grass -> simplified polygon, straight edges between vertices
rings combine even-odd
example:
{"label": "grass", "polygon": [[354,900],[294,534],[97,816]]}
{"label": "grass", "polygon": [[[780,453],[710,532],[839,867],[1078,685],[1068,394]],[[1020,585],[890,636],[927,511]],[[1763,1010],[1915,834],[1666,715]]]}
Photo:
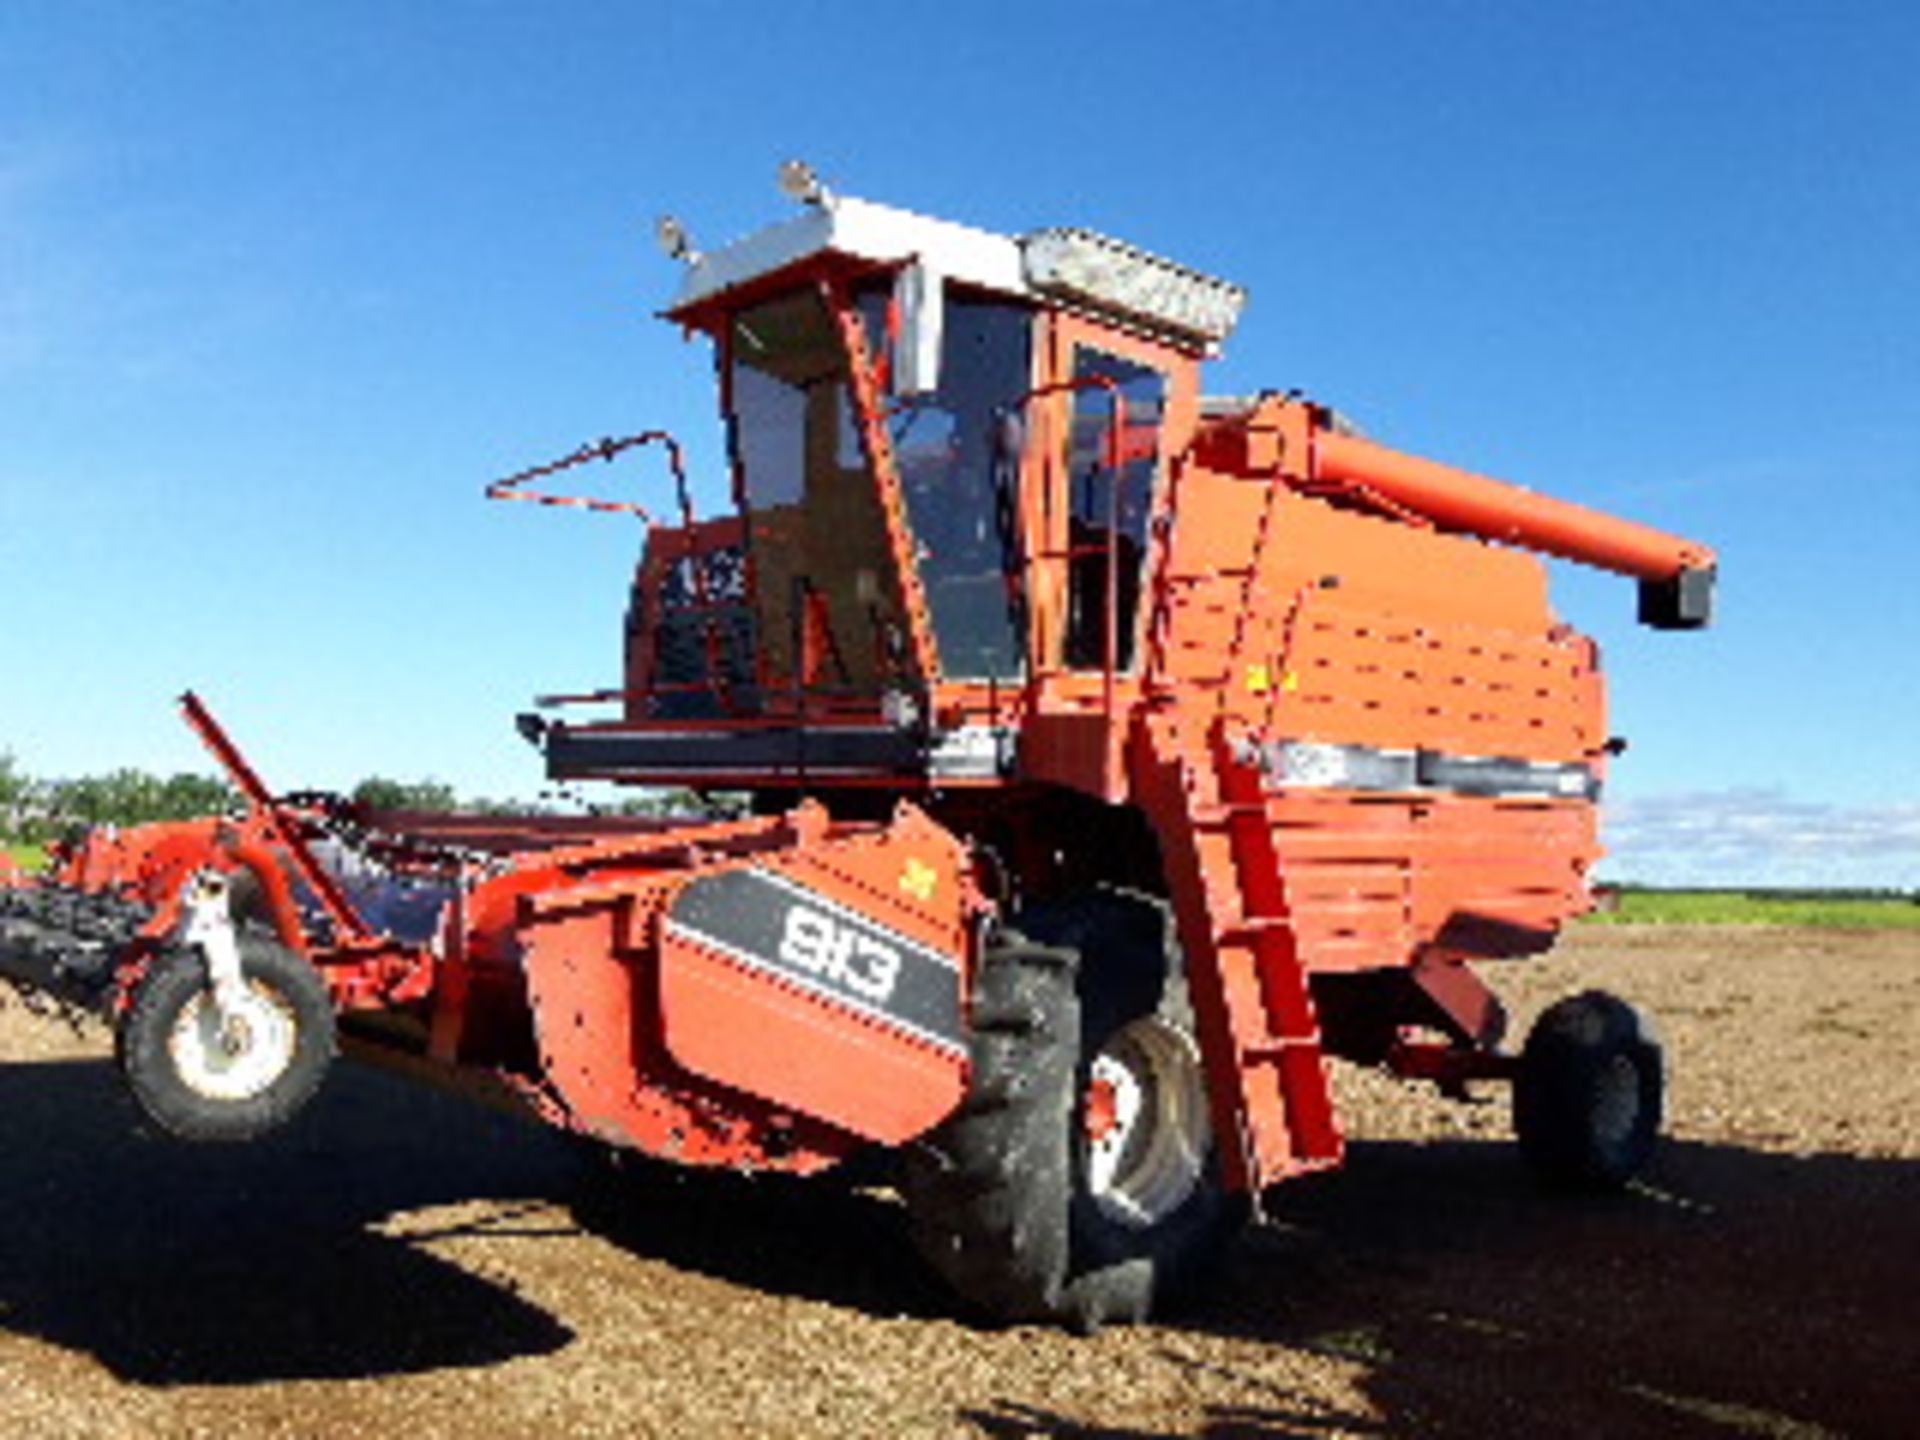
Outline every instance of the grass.
{"label": "grass", "polygon": [[1664,891],[1621,890],[1617,908],[1589,916],[1591,924],[1702,924],[1806,926],[1820,928],[1920,928],[1920,904],[1908,896],[1825,896],[1796,893],[1773,894],[1763,891]]}
{"label": "grass", "polygon": [[31,871],[41,867],[45,860],[45,853],[41,846],[9,843],[0,846],[13,860],[23,868]]}

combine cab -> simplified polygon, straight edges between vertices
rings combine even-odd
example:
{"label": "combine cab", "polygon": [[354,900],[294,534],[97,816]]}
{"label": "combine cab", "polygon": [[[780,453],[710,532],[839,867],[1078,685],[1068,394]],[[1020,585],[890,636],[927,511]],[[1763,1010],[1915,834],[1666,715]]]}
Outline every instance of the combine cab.
{"label": "combine cab", "polygon": [[[518,722],[554,777],[748,792],[757,818],[714,824],[380,816],[312,797],[275,800],[196,700],[187,713],[249,799],[246,816],[87,838],[45,879],[0,881],[0,965],[20,981],[113,1017],[132,1090],[160,1125],[191,1138],[245,1138],[285,1119],[311,1092],[337,1042],[373,1060],[459,1081],[597,1140],[687,1164],[816,1172],[864,1149],[891,1152],[919,1248],[970,1305],[999,1317],[1134,1319],[1201,1273],[1267,1186],[1342,1158],[1327,1065],[1336,1056],[1455,1090],[1510,1081],[1522,1151],[1555,1184],[1619,1186],[1646,1162],[1661,1123],[1662,1055],[1633,1007],[1595,991],[1552,1006],[1517,1053],[1476,964],[1538,954],[1589,900],[1598,800],[1611,754],[1596,647],[1553,616],[1542,555],[1590,564],[1637,580],[1643,621],[1670,630],[1707,623],[1715,557],[1692,542],[1379,445],[1303,398],[1205,399],[1199,369],[1238,320],[1239,289],[1084,230],[998,236],[830,193],[795,167],[791,220],[705,256],[666,227],[686,273],[668,318],[716,347],[733,501],[721,516],[695,514],[676,443],[661,431],[600,443],[494,484],[491,495],[642,515],[647,531],[627,605],[622,686],[548,700]],[[674,481],[669,516],[567,482],[628,450],[659,450]]]}

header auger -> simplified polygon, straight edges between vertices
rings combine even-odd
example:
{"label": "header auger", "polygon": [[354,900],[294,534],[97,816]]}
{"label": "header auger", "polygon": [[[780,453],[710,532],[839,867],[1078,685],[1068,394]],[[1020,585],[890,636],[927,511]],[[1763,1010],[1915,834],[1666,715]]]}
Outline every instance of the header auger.
{"label": "header auger", "polygon": [[[197,701],[187,714],[246,796],[246,814],[86,837],[41,878],[0,882],[0,969],[114,1020],[131,1089],[155,1122],[187,1138],[244,1139],[287,1118],[312,1091],[335,1048],[462,1085],[604,1143],[691,1165],[821,1172],[862,1151],[889,1155],[919,1248],[966,1302],[991,1315],[1088,1323],[1137,1317],[1199,1275],[1267,1187],[1342,1159],[1327,1066],[1337,1057],[1442,1086],[1511,1082],[1522,1152],[1554,1183],[1619,1186],[1646,1162],[1661,1124],[1662,1054],[1633,1007],[1595,991],[1553,1006],[1517,1053],[1478,964],[1539,953],[1589,900],[1598,800],[1612,753],[1596,648],[1548,608],[1546,554],[1634,578],[1647,624],[1690,629],[1708,622],[1716,560],[1700,544],[1364,440],[1332,410],[1297,396],[1205,399],[1199,369],[1238,321],[1238,287],[1079,229],[1000,236],[829,193],[801,167],[785,177],[801,208],[788,221],[705,255],[663,226],[684,278],[667,317],[716,348],[732,501],[698,516],[671,436],[606,441],[496,483],[490,494],[639,515],[647,529],[628,597],[621,685],[546,701],[519,721],[552,776],[747,792],[751,819],[679,822],[380,814],[315,796],[274,799]],[[633,497],[560,494],[581,468],[643,446],[661,451],[675,480],[665,519]]]}

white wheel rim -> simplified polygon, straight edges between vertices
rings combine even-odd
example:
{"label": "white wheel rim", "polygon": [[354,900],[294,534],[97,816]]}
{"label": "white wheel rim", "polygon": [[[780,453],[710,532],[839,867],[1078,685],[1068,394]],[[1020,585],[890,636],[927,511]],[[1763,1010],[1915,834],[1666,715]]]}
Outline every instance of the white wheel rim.
{"label": "white wheel rim", "polygon": [[268,1090],[293,1064],[299,1026],[292,1010],[276,992],[250,979],[243,996],[230,1012],[223,1012],[207,990],[197,994],[179,1014],[168,1040],[169,1055],[176,1074],[188,1088],[206,1099],[230,1102],[249,1100]]}
{"label": "white wheel rim", "polygon": [[1089,1068],[1089,1093],[1083,1100],[1087,1145],[1087,1189],[1098,1207],[1112,1219],[1136,1229],[1154,1225],[1176,1211],[1190,1197],[1203,1175],[1210,1138],[1207,1098],[1199,1054],[1190,1036],[1154,1018],[1143,1018],[1115,1033],[1094,1057]]}

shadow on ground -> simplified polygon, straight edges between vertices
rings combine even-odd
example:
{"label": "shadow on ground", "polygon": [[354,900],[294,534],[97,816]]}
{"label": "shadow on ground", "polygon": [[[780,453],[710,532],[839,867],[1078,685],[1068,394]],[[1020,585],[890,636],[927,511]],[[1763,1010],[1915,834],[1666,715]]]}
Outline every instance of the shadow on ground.
{"label": "shadow on ground", "polygon": [[[1350,1361],[1377,1416],[1330,1413],[1274,1385],[1274,1402],[1219,1410],[1193,1436],[1587,1434],[1630,1435],[1911,1435],[1920,1396],[1920,1163],[1825,1154],[1797,1157],[1700,1144],[1669,1143],[1649,1184],[1610,1200],[1546,1195],[1531,1186],[1504,1143],[1356,1144],[1345,1171],[1274,1192],[1272,1223],[1249,1235],[1202,1306],[1166,1327],[1246,1338]],[[1011,1402],[969,1415],[987,1435],[1150,1437],[1160,1432],[1100,1428]],[[1170,1345],[1162,1356],[1171,1366],[1207,1371]]]}
{"label": "shadow on ground", "polygon": [[[1569,1200],[1536,1192],[1504,1143],[1355,1144],[1346,1171],[1277,1189],[1270,1223],[1247,1236],[1198,1308],[1138,1337],[1174,1389],[1237,1395],[1188,1434],[1204,1436],[1561,1434],[1908,1435],[1920,1393],[1920,1162],[1770,1154],[1723,1146],[1670,1144],[1648,1187],[1612,1200]],[[393,1375],[552,1353],[574,1338],[547,1310],[374,1227],[391,1214],[468,1200],[571,1199],[580,1225],[629,1251],[776,1295],[802,1296],[874,1316],[950,1314],[906,1246],[899,1207],[872,1193],[829,1183],[651,1178],[581,1184],[578,1157],[557,1137],[353,1066],[343,1066],[311,1109],[284,1133],[240,1150],[189,1148],[143,1137],[105,1062],[0,1064],[0,1326],[93,1355],[121,1379],[156,1386]],[[1340,1414],[1279,1384],[1262,1361],[1277,1346],[1350,1365],[1369,1413]],[[1152,1436],[1110,1429],[1009,1394],[957,1416],[990,1436]],[[1249,1342],[1242,1346],[1195,1345],[1198,1335]]]}
{"label": "shadow on ground", "polygon": [[[1355,1144],[1345,1171],[1273,1191],[1270,1223],[1248,1234],[1199,1306],[1161,1326],[1157,1358],[1169,1369],[1168,1385],[1271,1393],[1272,1401],[1217,1408],[1191,1436],[1598,1434],[1615,1435],[1909,1435],[1920,1388],[1920,1163],[1825,1154],[1800,1157],[1670,1142],[1649,1182],[1620,1197],[1568,1197],[1536,1189],[1506,1142]],[[641,1180],[597,1186],[575,1210],[588,1228],[633,1251],[754,1288],[817,1299],[876,1315],[947,1316],[952,1304],[925,1279],[903,1237],[899,1206],[827,1183],[684,1178],[643,1171]],[[1181,1331],[1284,1347],[1354,1366],[1369,1412],[1342,1414],[1256,1374],[1196,1360]],[[989,1436],[1091,1436],[1151,1440],[1162,1431],[1111,1429],[1012,1398],[961,1415]]]}
{"label": "shadow on ground", "polygon": [[189,1147],[143,1135],[114,1073],[104,1061],[0,1065],[0,1326],[92,1354],[121,1379],[156,1386],[375,1376],[486,1363],[558,1350],[573,1333],[546,1311],[403,1240],[369,1228],[389,1214],[441,1202],[564,1193],[572,1163],[548,1138],[511,1122],[349,1065],[338,1066],[319,1099],[284,1132],[244,1147]]}
{"label": "shadow on ground", "polygon": [[876,1317],[945,1318],[954,1314],[954,1302],[925,1270],[906,1237],[902,1207],[881,1189],[860,1186],[855,1173],[800,1179],[782,1176],[743,1177],[642,1162],[591,1167],[575,1198],[574,1215],[584,1228],[626,1251],[760,1291],[825,1302]]}

